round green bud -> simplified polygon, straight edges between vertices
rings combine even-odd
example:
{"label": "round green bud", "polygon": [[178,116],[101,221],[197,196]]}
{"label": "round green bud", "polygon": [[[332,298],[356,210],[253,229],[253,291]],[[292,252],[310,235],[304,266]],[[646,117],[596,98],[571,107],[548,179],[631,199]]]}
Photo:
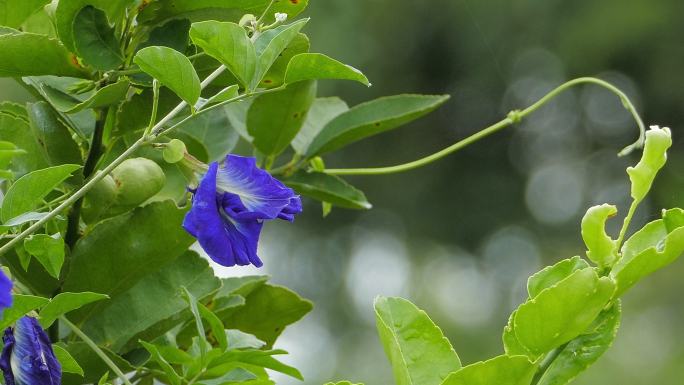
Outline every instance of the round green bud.
{"label": "round green bud", "polygon": [[113,210],[118,213],[133,209],[158,193],[163,187],[165,183],[165,174],[159,165],[153,161],[145,158],[133,158],[124,161],[112,171],[112,176],[116,186],[117,193]]}

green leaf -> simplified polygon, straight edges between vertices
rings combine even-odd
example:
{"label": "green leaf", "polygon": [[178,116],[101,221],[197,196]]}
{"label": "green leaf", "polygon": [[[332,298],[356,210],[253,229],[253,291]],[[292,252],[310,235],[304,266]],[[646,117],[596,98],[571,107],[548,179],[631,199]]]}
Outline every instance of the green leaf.
{"label": "green leaf", "polygon": [[151,355],[151,359],[155,361],[161,368],[166,375],[168,379],[172,385],[180,385],[182,381],[181,377],[174,369],[161,355],[157,349],[155,345],[146,342],[141,340],[140,343]]}
{"label": "green leaf", "polygon": [[20,150],[25,152],[13,157],[11,163],[11,170],[16,178],[17,177],[24,175],[34,170],[47,167],[48,165],[36,139],[31,130],[26,115],[20,116],[11,115],[6,113],[0,112],[0,140],[11,142]]}
{"label": "green leaf", "polygon": [[246,294],[239,291],[235,293],[242,295],[247,299],[245,305],[227,309],[226,311],[216,312],[228,329],[237,329],[250,334],[267,343],[267,347],[271,347],[277,338],[287,326],[299,320],[313,308],[312,302],[302,298],[291,290],[280,286],[264,285],[262,281],[256,281],[258,286],[250,291],[245,287]]}
{"label": "green leaf", "polygon": [[212,361],[212,366],[207,372],[207,377],[225,373],[227,368],[235,365],[235,363],[243,363],[273,370],[301,380],[303,380],[301,373],[296,369],[283,363],[272,357],[275,355],[285,354],[286,352],[282,350],[271,350],[267,351],[261,350],[230,350]]}
{"label": "green leaf", "polygon": [[214,313],[201,303],[198,303],[197,306],[202,319],[206,320],[210,327],[213,335],[222,351],[225,351],[228,347],[228,342],[225,329],[223,324],[221,320]]}
{"label": "green leaf", "polygon": [[227,67],[227,68],[238,80],[245,88],[249,87],[256,71],[257,61],[256,51],[254,46],[247,35],[246,30],[234,23],[213,21],[205,21],[203,22],[193,23],[190,30],[190,36],[193,42],[202,49],[210,56],[216,59]]}
{"label": "green leaf", "polygon": [[528,361],[527,357],[521,356],[510,356],[502,355],[489,360],[469,365],[456,372],[449,375],[441,384],[447,385],[529,385],[535,373],[536,366]]}
{"label": "green leaf", "polygon": [[576,271],[590,267],[588,263],[579,256],[575,256],[575,257],[561,261],[552,266],[549,266],[531,276],[528,280],[527,287],[529,295],[529,298],[534,298],[542,291],[555,285]]}
{"label": "green leaf", "polygon": [[199,78],[189,59],[184,55],[179,52],[167,47],[160,47],[156,46],[145,48],[137,52],[134,61],[144,72],[159,80],[161,84],[167,87],[193,107],[198,100],[201,92],[201,87]]}
{"label": "green leaf", "polygon": [[80,167],[79,165],[70,164],[66,164],[32,172],[22,177],[18,180],[9,188],[5,197],[2,203],[2,211],[0,216],[4,222],[26,212],[33,210],[42,200],[48,194]]}
{"label": "green leaf", "polygon": [[367,78],[362,72],[355,68],[344,64],[325,55],[318,53],[303,53],[293,57],[288,65],[284,81],[287,84],[295,83],[300,81],[330,79],[357,81],[367,86],[371,85]]}
{"label": "green leaf", "polygon": [[461,368],[460,360],[450,343],[425,312],[419,309],[413,303],[401,298],[394,298],[378,297],[375,301],[375,309],[377,329],[386,354],[392,366],[395,380],[398,385],[439,385],[447,375]]}
{"label": "green leaf", "polygon": [[582,219],[581,230],[582,237],[587,247],[587,257],[601,267],[610,266],[617,260],[617,241],[612,239],[605,231],[605,225],[608,219],[617,214],[617,207],[613,205],[605,204],[604,205],[596,206],[590,208]]}
{"label": "green leaf", "polygon": [[[611,272],[611,276],[616,280],[617,284],[616,296],[620,296],[641,279],[666,266],[674,261],[684,253],[684,224],[678,227],[674,226],[676,222],[671,220],[669,229],[666,221],[661,219],[649,223],[627,240],[622,249],[622,257],[616,264]],[[666,212],[663,217],[671,216],[675,211]]]}
{"label": "green leaf", "polygon": [[213,96],[207,100],[204,106],[208,106],[233,99],[239,96],[239,85],[232,85],[223,89]]}
{"label": "green leaf", "polygon": [[60,121],[59,116],[47,102],[38,102],[28,105],[30,127],[45,158],[50,165],[55,166],[63,164],[78,164],[82,163],[82,159],[80,150],[78,146],[74,141],[71,133],[67,127]]}
{"label": "green leaf", "polygon": [[35,257],[44,267],[51,276],[58,279],[64,262],[65,250],[65,244],[59,232],[51,236],[44,234],[34,234],[28,237],[24,241],[24,248],[26,252]]}
{"label": "green leaf", "polygon": [[324,385],[365,385],[361,383],[352,383],[349,381],[341,381],[339,382],[334,382],[336,383],[330,382],[329,382]]}
{"label": "green leaf", "polygon": [[0,329],[4,330],[5,329],[19,319],[31,311],[40,308],[49,302],[49,299],[41,297],[28,295],[14,294],[12,306],[2,311],[2,318],[0,322]]}
{"label": "green leaf", "polygon": [[311,157],[338,149],[361,139],[390,130],[424,116],[446,102],[450,98],[446,96],[404,95],[398,95],[378,99],[358,105],[329,122],[313,140],[307,152],[307,157]]}
{"label": "green leaf", "polygon": [[672,144],[671,132],[668,127],[661,128],[653,126],[647,131],[645,145],[641,159],[637,165],[627,169],[631,183],[631,196],[637,203],[643,200],[651,189],[654,180],[658,172],[665,164],[667,159],[666,152]]}
{"label": "green leaf", "polygon": [[71,355],[66,349],[57,344],[53,344],[52,347],[53,351],[61,366],[62,372],[67,373],[71,373],[80,375],[81,377],[84,376],[84,371],[75,359]]}
{"label": "green leaf", "polygon": [[[81,367],[85,368],[83,377],[73,374],[64,373],[62,380],[62,385],[70,385],[93,384],[98,383],[98,380],[106,373],[111,370],[102,360],[99,356],[93,353],[92,349],[86,344],[82,342],[73,342],[66,345],[61,344],[80,365]],[[124,373],[128,373],[134,370],[129,362],[125,360],[107,348],[99,346],[105,353]]]}
{"label": "green leaf", "polygon": [[352,209],[370,209],[372,206],[367,200],[363,192],[355,188],[339,177],[322,173],[314,172],[300,171],[285,179],[284,182],[300,194],[324,202],[328,202],[337,206]]}
{"label": "green leaf", "polygon": [[263,78],[259,86],[265,88],[270,88],[279,87],[283,85],[288,64],[293,57],[299,54],[308,52],[310,48],[310,42],[307,36],[303,33],[299,33],[294,37],[292,41],[276,60]]}
{"label": "green leaf", "polygon": [[310,108],[302,128],[292,142],[292,146],[298,154],[302,155],[306,154],[310,145],[313,140],[330,121],[341,114],[349,110],[347,103],[336,97],[328,98],[317,98],[313,103]]}
{"label": "green leaf", "polygon": [[207,352],[207,347],[208,343],[206,339],[206,334],[200,313],[198,307],[198,302],[196,298],[184,287],[182,287],[183,296],[189,307],[194,319],[197,332],[197,337],[199,340],[199,348],[200,352],[201,360],[204,366],[205,359]]}
{"label": "green leaf", "polygon": [[46,4],[50,2],[50,0],[0,0],[0,25],[15,28],[19,28],[30,15],[39,10]]}
{"label": "green leaf", "polygon": [[125,8],[131,4],[131,0],[68,0],[58,2],[55,12],[55,22],[58,34],[60,39],[70,51],[76,52],[74,40],[74,31],[75,19],[78,13],[86,6],[92,6],[100,10],[103,10],[109,20],[120,20],[124,14]]}
{"label": "green leaf", "polygon": [[124,100],[127,95],[130,83],[128,80],[120,80],[115,83],[110,84],[98,90],[90,98],[67,109],[63,109],[60,111],[67,113],[75,113],[87,109],[94,109],[116,104]]}
{"label": "green leaf", "polygon": [[514,320],[514,327],[516,336],[519,342],[533,354],[540,355],[549,351],[575,338],[587,328],[594,320],[612,297],[615,290],[615,285],[609,277],[599,277],[593,268],[587,268],[576,271],[555,285],[544,290],[517,309]]}
{"label": "green leaf", "polygon": [[84,72],[77,62],[74,55],[70,53],[58,40],[43,35],[21,32],[23,33],[12,33],[0,35],[0,52],[3,52],[3,58],[0,64],[0,77],[14,77],[40,75],[73,76],[75,77],[84,76]]}
{"label": "green leaf", "polygon": [[247,370],[241,368],[237,368],[229,371],[225,374],[220,377],[212,379],[204,379],[199,381],[197,385],[223,385],[239,383],[257,379],[257,376]]}
{"label": "green leaf", "polygon": [[176,20],[171,20],[160,26],[155,28],[151,31],[147,40],[138,47],[140,49],[151,46],[163,46],[168,47],[180,52],[185,52],[189,42],[189,31],[191,24],[188,19],[174,19]]}
{"label": "green leaf", "polygon": [[124,292],[112,295],[111,299],[100,306],[96,313],[84,323],[83,329],[94,341],[109,346],[118,351],[127,351],[135,347],[138,339],[150,341],[162,335],[175,326],[190,319],[191,315],[179,287],[184,286],[196,298],[203,299],[220,288],[220,281],[213,276],[213,271],[207,262],[191,251],[186,250],[184,254],[157,271],[149,273],[129,289]]}
{"label": "green leaf", "polygon": [[564,385],[569,383],[581,373],[598,360],[611,346],[615,338],[620,325],[621,313],[621,307],[619,301],[615,305],[601,313],[594,324],[597,326],[569,342],[558,355],[544,373],[537,384],[541,385]]}
{"label": "green leaf", "polygon": [[515,332],[515,325],[514,321],[515,319],[516,311],[513,311],[510,316],[507,325],[504,329],[502,336],[502,341],[504,346],[504,350],[507,356],[525,356],[529,357],[531,361],[536,361],[540,355],[531,353],[518,339]]}
{"label": "green leaf", "polygon": [[225,330],[226,337],[229,342],[229,349],[245,349],[249,348],[254,349],[260,349],[266,345],[265,342],[260,340],[251,334],[245,333],[239,330],[232,329],[228,330]]}
{"label": "green leaf", "polygon": [[179,126],[179,131],[192,137],[205,147],[209,161],[216,161],[222,159],[227,154],[233,150],[239,139],[239,135],[232,125],[229,118],[228,113],[230,105],[226,106],[218,107],[204,113],[196,115]]}
{"label": "green leaf", "polygon": [[100,71],[114,70],[124,62],[124,57],[119,42],[115,36],[115,29],[109,25],[105,12],[92,6],[86,6],[77,13],[72,25],[74,46],[78,55],[83,59],[85,63]]}
{"label": "green leaf", "polygon": [[253,144],[260,152],[266,155],[278,155],[286,149],[302,127],[308,111],[315,98],[317,88],[315,82],[302,82],[290,86],[283,91],[261,95],[254,100],[247,114],[247,126],[249,134],[253,137]]}
{"label": "green leaf", "polygon": [[259,84],[273,64],[299,33],[299,32],[310,19],[303,19],[288,25],[283,25],[265,32],[258,37],[254,44],[257,58],[255,74],[252,80],[250,89],[255,89]]}
{"label": "green leaf", "polygon": [[46,329],[50,327],[55,320],[60,316],[82,307],[88,304],[110,298],[106,295],[90,292],[78,292],[80,293],[63,292],[54,297],[50,301],[40,312],[40,322],[42,327]]}
{"label": "green leaf", "polygon": [[[8,171],[13,158],[17,156],[25,155],[27,151],[20,149],[13,143],[6,141],[0,141],[0,169],[3,172]],[[10,174],[10,178],[4,178],[7,179],[11,179],[11,172]]]}
{"label": "green leaf", "polygon": [[[108,304],[112,303],[117,295],[131,288],[142,279],[161,269],[182,255],[194,240],[181,227],[184,211],[177,208],[173,202],[165,201],[149,205],[99,223],[95,226],[75,245],[71,257],[71,265],[62,290],[71,292],[92,291],[108,295],[113,299]],[[70,317],[74,322],[81,322],[95,315],[103,309],[102,304],[94,304],[73,313]]]}

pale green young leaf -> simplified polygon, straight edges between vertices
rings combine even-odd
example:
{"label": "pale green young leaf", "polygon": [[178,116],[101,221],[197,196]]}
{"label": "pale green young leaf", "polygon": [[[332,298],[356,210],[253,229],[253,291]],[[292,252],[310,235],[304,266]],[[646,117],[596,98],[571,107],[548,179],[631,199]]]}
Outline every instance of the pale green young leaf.
{"label": "pale green young leaf", "polygon": [[376,134],[390,130],[415,120],[427,114],[437,108],[448,100],[450,96],[404,95],[397,95],[381,98],[355,106],[348,111],[341,114],[329,122],[313,140],[307,151],[307,157],[311,157],[338,149],[354,142]]}
{"label": "pale green young leaf", "polygon": [[209,325],[212,333],[222,351],[225,351],[228,347],[228,342],[225,329],[223,324],[221,320],[214,313],[201,303],[197,304],[201,318],[205,320]]}
{"label": "pale green young leaf", "polygon": [[52,347],[54,353],[61,366],[62,372],[67,373],[71,373],[76,374],[80,376],[84,376],[84,371],[75,359],[71,355],[66,349],[57,344],[53,344]]}
{"label": "pale green young leaf", "polygon": [[150,343],[140,340],[140,344],[151,354],[151,359],[155,361],[161,368],[166,375],[171,384],[172,385],[180,385],[182,382],[182,378],[175,370],[161,355],[158,350],[156,346]]}
{"label": "pale green young leaf", "polygon": [[74,45],[77,53],[83,60],[88,65],[98,70],[103,71],[111,70],[115,69],[124,62],[124,56],[121,50],[120,44],[116,37],[114,28],[110,26],[105,12],[90,5],[81,9],[76,15],[74,19],[72,29]]}
{"label": "pale green young leaf", "polygon": [[43,198],[71,175],[75,171],[79,169],[80,165],[69,164],[65,164],[31,172],[17,180],[8,190],[2,203],[2,211],[0,216],[3,222],[16,217],[19,215],[32,210],[40,204]]}
{"label": "pale green young leaf", "polygon": [[273,357],[275,355],[280,355],[288,353],[282,350],[229,350],[211,362],[211,366],[206,373],[207,377],[221,375],[227,371],[227,368],[235,367],[236,364],[246,364],[269,369],[285,374],[296,379],[303,380],[301,373],[295,368],[285,364]]}
{"label": "pale green young leaf", "polygon": [[266,345],[265,342],[260,340],[253,335],[234,329],[225,330],[226,337],[229,343],[229,349],[260,349]]}
{"label": "pale green young leaf", "polygon": [[303,155],[307,153],[308,148],[313,140],[330,121],[341,114],[349,110],[348,105],[342,100],[336,97],[331,97],[327,98],[317,98],[311,105],[303,126],[297,135],[293,140],[291,145],[298,154]]}
{"label": "pale green young leaf", "polygon": [[339,177],[322,173],[314,172],[299,171],[291,176],[284,179],[284,183],[295,190],[299,194],[324,202],[328,202],[336,206],[352,209],[369,209],[373,207],[367,200],[363,192],[357,189]]}
{"label": "pale green young leaf", "polygon": [[672,141],[670,129],[666,127],[660,128],[657,126],[653,126],[647,131],[645,144],[641,160],[636,166],[627,169],[631,183],[631,196],[637,202],[642,201],[648,193],[659,170],[665,165],[667,158],[666,152],[672,144]]}
{"label": "pale green young leaf", "polygon": [[289,63],[286,72],[284,81],[286,85],[300,81],[313,80],[331,79],[340,80],[350,80],[359,82],[367,86],[371,85],[367,78],[362,72],[355,68],[340,62],[325,55],[318,53],[303,53],[293,57]]}
{"label": "pale green young leaf", "polygon": [[145,48],[137,52],[134,58],[134,63],[138,65],[143,71],[158,80],[163,85],[169,88],[191,106],[194,106],[200,96],[201,91],[201,87],[199,78],[189,59],[181,53],[171,48],[158,46],[154,46]]}
{"label": "pale green young leaf", "polygon": [[2,311],[2,317],[0,321],[0,329],[3,330],[28,313],[45,305],[49,302],[49,299],[42,297],[29,295],[13,294],[13,302],[11,307],[7,308]]}
{"label": "pale green young leaf", "polygon": [[[28,114],[31,130],[43,154],[45,159],[50,165],[55,166],[63,164],[80,164],[83,162],[80,149],[73,139],[70,130],[63,124],[58,115],[48,103],[42,101],[28,105]],[[82,179],[80,173],[69,180],[80,184]]]}
{"label": "pale green young leaf", "polygon": [[514,329],[518,341],[533,354],[541,355],[573,339],[583,332],[594,320],[612,297],[615,290],[615,285],[610,277],[599,277],[593,268],[586,268],[576,271],[555,285],[542,291],[536,296],[520,306],[517,310],[514,319]]}
{"label": "pale green young leaf", "polygon": [[532,380],[537,366],[533,364],[524,356],[510,356],[502,355],[486,361],[469,365],[456,372],[449,375],[440,385],[529,385]]}
{"label": "pale green young leaf", "polygon": [[581,232],[584,242],[588,249],[586,253],[589,259],[601,267],[610,266],[617,260],[617,241],[612,239],[606,232],[605,227],[607,220],[617,214],[617,207],[613,205],[604,204],[599,206],[593,206],[587,211],[582,220],[581,227]]}
{"label": "pale green young leaf", "polygon": [[531,352],[524,346],[520,342],[517,338],[515,331],[515,323],[514,323],[516,311],[513,311],[510,316],[507,324],[502,334],[502,341],[506,355],[511,356],[525,356],[529,357],[530,361],[536,361],[540,356]]}
{"label": "pale green young leaf", "polygon": [[254,43],[257,59],[255,73],[251,83],[251,89],[255,89],[277,59],[299,33],[299,32],[310,19],[303,19],[288,25],[283,25],[267,31],[260,35]]}
{"label": "pale green young leaf", "polygon": [[210,56],[216,59],[227,67],[227,68],[238,80],[245,88],[249,87],[256,71],[257,59],[255,47],[247,35],[246,30],[234,23],[213,21],[206,21],[202,22],[193,23],[190,30],[190,36],[193,42],[202,49]]}
{"label": "pale green young leaf", "polygon": [[590,329],[567,344],[547,369],[539,380],[538,385],[566,385],[598,360],[611,346],[615,338],[620,325],[621,313],[621,307],[619,299],[615,304],[600,314]]}
{"label": "pale green young leaf", "polygon": [[245,369],[238,367],[227,372],[223,375],[217,378],[205,379],[198,381],[198,385],[220,385],[235,384],[250,381],[257,379],[256,375]]}
{"label": "pale green young leaf", "polygon": [[616,296],[620,296],[641,279],[666,266],[674,261],[684,253],[684,224],[673,218],[680,212],[678,208],[664,213],[665,218],[671,217],[668,221],[663,219],[654,221],[645,226],[626,241],[622,249],[622,257],[613,268],[611,275],[617,282],[617,288]]}
{"label": "pale green young leaf", "polygon": [[0,25],[15,28],[19,28],[30,15],[39,10],[46,4],[50,2],[50,0],[0,0]]}
{"label": "pale green young leaf", "polygon": [[82,307],[88,304],[110,298],[106,295],[90,292],[78,292],[80,293],[63,292],[54,297],[50,301],[39,313],[41,326],[46,329],[50,327],[55,320],[60,316]]}
{"label": "pale green young leaf", "polygon": [[91,97],[84,101],[79,103],[68,109],[61,111],[67,113],[74,113],[79,112],[85,109],[93,109],[116,104],[124,100],[127,95],[130,83],[128,80],[123,79],[116,82],[117,83],[110,84],[96,91]]}
{"label": "pale green young leaf", "polygon": [[555,285],[576,271],[590,267],[588,263],[579,256],[575,256],[575,257],[561,261],[552,266],[547,267],[529,277],[527,285],[527,289],[529,294],[529,298],[534,298],[543,290]]}
{"label": "pale green young leaf", "polygon": [[317,87],[315,82],[301,82],[287,87],[284,91],[262,95],[256,98],[250,107],[247,116],[247,128],[249,133],[253,138],[253,144],[260,152],[266,155],[277,155],[283,152],[301,129],[309,109],[315,98]]}
{"label": "pale green young leaf", "polygon": [[[4,171],[8,171],[13,158],[22,155],[26,155],[26,151],[18,148],[15,144],[7,141],[0,141],[0,170]],[[11,179],[10,177],[5,179]]]}
{"label": "pale green young leaf", "polygon": [[439,385],[445,377],[461,368],[460,360],[447,338],[443,334],[439,327],[435,325],[426,313],[407,300],[400,298],[377,297],[374,304],[378,333],[386,354],[392,366],[395,380],[398,385]]}
{"label": "pale green young leaf", "polygon": [[42,35],[31,33],[20,32],[16,33],[0,34],[0,52],[4,53],[0,64],[0,77],[15,77],[41,75],[72,76],[77,77],[84,76],[85,72],[78,64],[74,57],[58,40]]}
{"label": "pale green young leaf", "polygon": [[24,239],[24,248],[26,252],[36,258],[51,276],[58,279],[64,262],[65,252],[65,243],[59,232],[51,236],[46,234],[34,234]]}

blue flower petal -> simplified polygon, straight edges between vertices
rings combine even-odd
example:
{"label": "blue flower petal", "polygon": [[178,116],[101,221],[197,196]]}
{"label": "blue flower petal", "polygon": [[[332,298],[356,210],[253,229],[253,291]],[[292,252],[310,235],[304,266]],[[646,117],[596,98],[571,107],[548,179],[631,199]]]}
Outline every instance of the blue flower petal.
{"label": "blue flower petal", "polygon": [[3,337],[4,347],[0,359],[0,367],[3,371],[6,385],[61,385],[61,367],[54,354],[48,337],[35,318],[25,316],[18,320],[14,328],[8,328],[5,332]]}
{"label": "blue flower petal", "polygon": [[5,308],[11,307],[12,303],[12,295],[11,291],[13,286],[12,282],[0,269],[0,311]]}
{"label": "blue flower petal", "polygon": [[[220,192],[227,192],[237,195],[247,210],[262,219],[275,219],[286,209],[292,211],[297,207],[297,202],[292,202],[299,199],[295,192],[273,177],[267,172],[257,167],[255,158],[234,155],[228,155],[225,160],[224,167],[219,170],[217,178],[217,187]],[[299,203],[299,211],[293,214],[301,212],[301,203]]]}

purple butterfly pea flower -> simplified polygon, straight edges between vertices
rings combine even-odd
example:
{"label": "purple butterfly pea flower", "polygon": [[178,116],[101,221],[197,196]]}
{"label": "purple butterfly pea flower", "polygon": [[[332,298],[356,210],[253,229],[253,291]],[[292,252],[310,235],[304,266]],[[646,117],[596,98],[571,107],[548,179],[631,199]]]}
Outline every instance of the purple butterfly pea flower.
{"label": "purple butterfly pea flower", "polygon": [[198,239],[200,245],[214,261],[224,266],[247,265],[252,264],[257,267],[264,265],[257,255],[257,244],[264,221],[278,218],[290,221],[294,221],[294,216],[302,211],[301,199],[295,192],[273,177],[267,172],[257,167],[255,158],[228,155],[222,167],[216,162],[210,164],[208,169],[194,193],[192,207],[184,219],[183,226],[191,235]]}
{"label": "purple butterfly pea flower", "polygon": [[11,292],[13,285],[11,280],[0,270],[0,315],[2,310],[2,309],[10,307],[12,304],[12,296]]}
{"label": "purple butterfly pea flower", "polygon": [[0,358],[0,368],[3,372],[6,385],[61,385],[61,367],[54,353],[48,337],[36,319],[29,316],[24,316],[16,322],[15,328],[6,328],[3,338],[4,346]]}

